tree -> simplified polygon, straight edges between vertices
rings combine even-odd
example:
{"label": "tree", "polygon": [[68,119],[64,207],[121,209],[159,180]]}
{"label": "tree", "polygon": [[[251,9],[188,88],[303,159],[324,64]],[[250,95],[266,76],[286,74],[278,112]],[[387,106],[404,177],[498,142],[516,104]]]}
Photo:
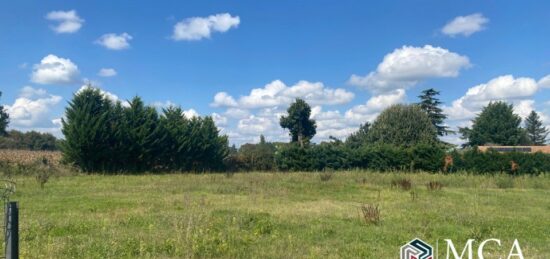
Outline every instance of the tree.
{"label": "tree", "polygon": [[467,127],[459,129],[463,139],[468,139],[466,146],[476,146],[488,144],[505,145],[513,146],[518,145],[527,144],[528,140],[527,140],[525,131],[520,127],[521,123],[521,118],[517,115],[513,113],[513,105],[500,101],[496,102],[492,102],[483,108],[481,113],[473,120],[473,124],[471,129]]}
{"label": "tree", "polygon": [[549,132],[547,128],[543,126],[543,125],[538,114],[534,111],[532,111],[526,119],[525,124],[525,130],[526,130],[529,141],[534,145],[545,145],[547,136],[548,136]]}
{"label": "tree", "polygon": [[387,144],[397,146],[410,147],[420,143],[433,143],[437,142],[436,130],[427,114],[417,105],[408,105],[398,104],[389,107],[378,116],[368,131],[367,136],[368,143],[383,144]]}
{"label": "tree", "polygon": [[447,135],[451,132],[448,127],[443,125],[444,121],[447,117],[439,106],[442,104],[436,96],[441,93],[432,88],[422,91],[422,95],[418,96],[421,100],[419,104],[422,110],[424,110],[428,115],[437,132],[437,135],[442,136]]}
{"label": "tree", "polygon": [[371,125],[368,121],[364,124],[360,125],[359,129],[355,132],[350,135],[345,141],[346,145],[352,148],[358,148],[367,142],[367,138],[368,132],[371,126]]}
{"label": "tree", "polygon": [[72,163],[86,172],[112,170],[109,163],[116,155],[112,150],[112,127],[110,117],[112,110],[112,103],[102,95],[99,89],[89,87],[76,93],[66,109],[65,116],[62,120],[62,132],[65,136],[65,140],[61,146],[64,158],[67,162]]}
{"label": "tree", "polygon": [[282,116],[280,120],[280,124],[282,128],[290,129],[289,130],[292,138],[292,142],[297,142],[303,148],[316,133],[316,124],[314,120],[310,119],[311,112],[311,108],[304,100],[297,98],[290,106],[287,110],[289,116]]}
{"label": "tree", "polygon": [[124,120],[127,140],[126,144],[126,169],[131,169],[140,171],[152,169],[159,162],[162,137],[158,114],[155,108],[149,106],[145,106],[141,98],[136,96],[130,102],[130,106],[124,109]]}
{"label": "tree", "polygon": [[[6,129],[9,123],[9,114],[4,110],[4,106],[0,105],[0,136],[4,136],[7,134]],[[1,91],[0,94],[0,98],[2,94],[2,92]]]}

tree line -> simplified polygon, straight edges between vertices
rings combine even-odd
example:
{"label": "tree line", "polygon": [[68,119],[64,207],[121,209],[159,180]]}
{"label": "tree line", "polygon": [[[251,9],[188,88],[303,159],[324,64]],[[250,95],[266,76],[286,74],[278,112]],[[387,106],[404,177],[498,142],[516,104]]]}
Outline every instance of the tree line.
{"label": "tree line", "polygon": [[[62,120],[62,131],[65,138],[56,145],[62,150],[65,162],[72,164],[87,172],[200,171],[269,171],[273,170],[290,171],[309,171],[350,169],[357,168],[379,170],[440,171],[443,167],[443,158],[451,156],[456,163],[446,169],[479,172],[508,171],[510,161],[521,161],[521,172],[550,171],[550,156],[542,154],[504,154],[493,152],[479,153],[474,146],[483,145],[544,145],[549,133],[534,110],[526,119],[523,127],[522,119],[513,112],[513,105],[499,101],[489,103],[473,121],[471,127],[459,128],[459,133],[465,141],[464,149],[456,151],[453,145],[442,141],[439,137],[457,133],[450,130],[445,123],[446,116],[440,106],[439,92],[433,89],[423,91],[418,103],[393,105],[384,110],[372,123],[366,122],[355,132],[343,141],[333,137],[319,144],[310,142],[316,133],[316,122],[311,117],[311,108],[303,99],[297,99],[288,107],[286,115],[280,118],[280,126],[288,130],[290,137],[290,143],[273,143],[266,141],[264,136],[260,136],[260,142],[256,144],[247,143],[238,148],[228,146],[227,136],[221,136],[211,117],[186,117],[181,108],[172,106],[159,112],[153,107],[145,105],[139,96],[134,98],[126,105],[109,100],[97,89],[90,87],[76,93],[66,109],[65,116]],[[4,135],[9,117],[0,106],[0,130]],[[37,133],[18,133],[13,131],[8,135],[23,136],[14,139],[37,138]],[[47,139],[49,135],[39,135]]]}
{"label": "tree line", "polygon": [[224,169],[224,160],[228,152],[228,142],[226,136],[221,136],[211,117],[197,117],[189,118],[184,116],[182,108],[176,107],[165,108],[160,115],[155,108],[144,104],[140,97],[134,97],[126,107],[120,102],[112,102],[97,89],[89,87],[76,93],[66,109],[65,116],[62,120],[62,129],[65,139],[61,144],[64,160],[80,168],[86,172],[102,171],[107,172],[139,172],[155,170],[160,171],[176,170],[181,171],[218,171]]}
{"label": "tree line", "polygon": [[[482,173],[491,172],[503,172],[513,170],[509,164],[513,161],[520,164],[519,172],[528,173],[550,171],[550,156],[545,154],[524,154],[518,153],[506,154],[495,152],[480,153],[475,147],[481,145],[544,145],[549,131],[543,125],[538,114],[533,110],[527,118],[523,128],[521,118],[513,112],[513,105],[502,102],[492,102],[483,108],[481,112],[472,122],[472,126],[458,129],[465,142],[461,151],[454,150],[454,145],[441,141],[439,137],[455,133],[445,125],[446,116],[440,107],[441,103],[437,97],[440,93],[433,89],[426,89],[419,97],[419,103],[406,105],[402,104],[393,105],[382,112],[373,123],[365,122],[344,141],[332,137],[328,140],[319,144],[309,143],[316,131],[315,121],[310,119],[311,110],[305,101],[298,99],[287,110],[288,115],[281,118],[280,125],[290,131],[291,143],[269,143],[262,139],[259,144],[245,144],[238,150],[234,148],[230,155],[231,169],[252,170],[269,170],[275,167],[279,170],[300,171],[334,170],[359,168],[383,171],[392,170],[426,171],[459,170]],[[447,156],[455,162],[446,168],[443,160]]]}

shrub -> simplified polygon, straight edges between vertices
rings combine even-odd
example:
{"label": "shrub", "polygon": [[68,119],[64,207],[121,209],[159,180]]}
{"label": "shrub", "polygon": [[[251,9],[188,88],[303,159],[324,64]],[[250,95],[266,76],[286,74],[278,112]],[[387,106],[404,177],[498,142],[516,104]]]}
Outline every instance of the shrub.
{"label": "shrub", "polygon": [[361,214],[365,223],[370,224],[378,224],[380,221],[380,210],[378,205],[368,204],[364,204],[360,207],[361,213]]}
{"label": "shrub", "polygon": [[427,189],[431,191],[440,190],[443,188],[443,184],[437,181],[431,181],[426,184]]}
{"label": "shrub", "polygon": [[392,180],[391,185],[392,188],[396,188],[398,187],[402,189],[403,190],[409,190],[412,188],[412,184],[411,180],[407,179],[398,179],[396,180]]}

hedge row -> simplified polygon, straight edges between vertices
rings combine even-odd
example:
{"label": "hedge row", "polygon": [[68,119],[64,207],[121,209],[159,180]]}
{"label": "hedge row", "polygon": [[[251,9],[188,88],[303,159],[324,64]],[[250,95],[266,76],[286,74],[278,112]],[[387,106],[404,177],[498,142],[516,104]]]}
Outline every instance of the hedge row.
{"label": "hedge row", "polygon": [[[275,154],[275,162],[277,170],[286,171],[314,171],[352,169],[366,169],[380,171],[402,170],[409,171],[421,171],[438,172],[444,170],[446,156],[452,157],[453,164],[448,167],[447,172],[467,171],[473,173],[496,173],[505,172],[517,174],[536,174],[544,172],[550,172],[550,155],[539,153],[500,153],[492,151],[486,152],[481,152],[476,149],[453,151],[449,153],[445,152],[444,148],[436,145],[421,144],[408,148],[404,148],[388,145],[365,146],[360,148],[353,149],[346,146],[332,143],[325,143],[317,145],[313,145],[306,148],[301,148],[297,145],[290,144],[279,146]],[[512,169],[512,163],[517,165]]]}

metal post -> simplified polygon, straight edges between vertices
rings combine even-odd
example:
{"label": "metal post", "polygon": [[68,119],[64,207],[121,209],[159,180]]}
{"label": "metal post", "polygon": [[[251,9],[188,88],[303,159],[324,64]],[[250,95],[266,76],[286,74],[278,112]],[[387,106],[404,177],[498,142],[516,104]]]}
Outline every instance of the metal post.
{"label": "metal post", "polygon": [[6,259],[19,259],[19,243],[18,245],[19,238],[18,209],[17,202],[8,202],[6,205],[5,240],[5,251]]}

